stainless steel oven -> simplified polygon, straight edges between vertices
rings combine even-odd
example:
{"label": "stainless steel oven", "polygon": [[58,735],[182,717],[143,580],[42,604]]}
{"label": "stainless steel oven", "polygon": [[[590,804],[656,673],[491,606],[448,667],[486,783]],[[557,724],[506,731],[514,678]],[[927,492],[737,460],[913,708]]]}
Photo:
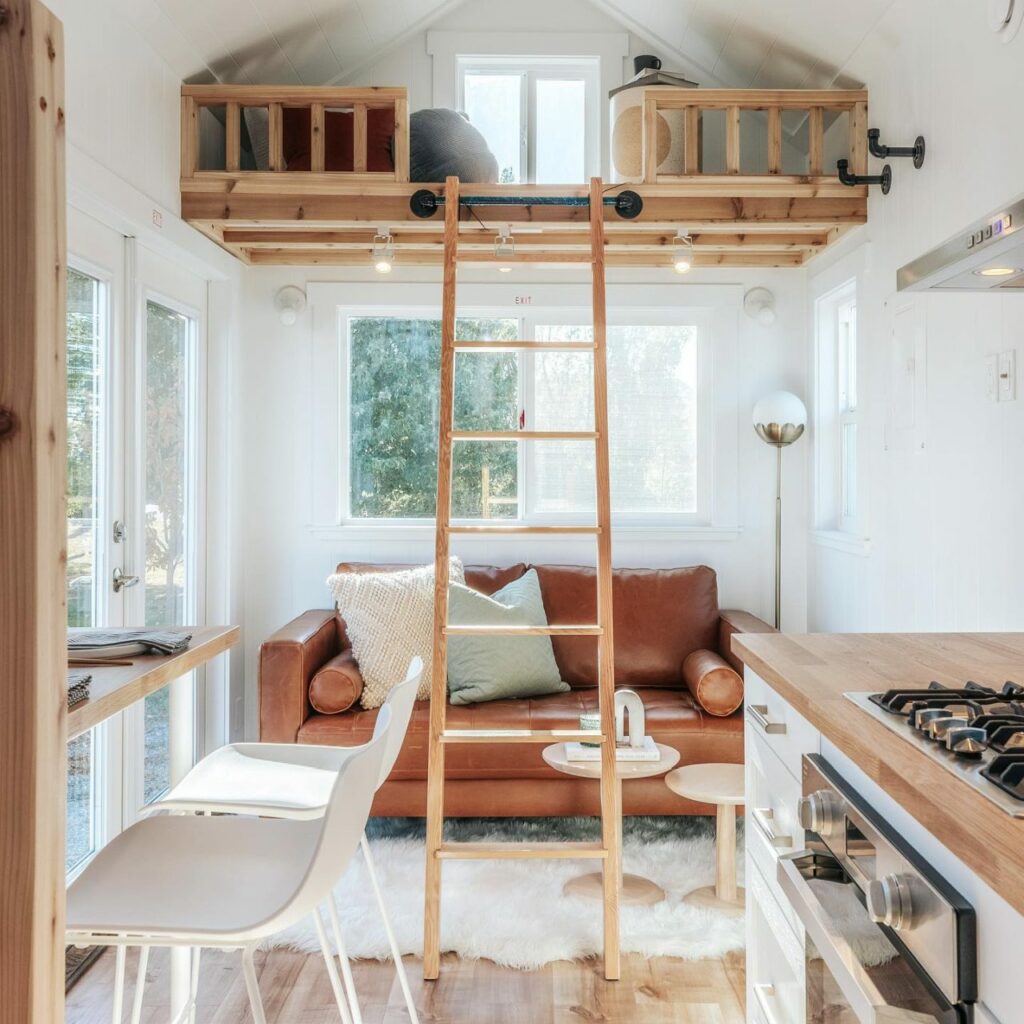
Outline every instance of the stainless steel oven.
{"label": "stainless steel oven", "polygon": [[779,858],[778,883],[806,931],[805,956],[806,1024],[970,1024],[976,993],[976,942],[974,909],[877,816],[823,758],[813,755],[803,757],[800,823],[806,831],[806,849]]}

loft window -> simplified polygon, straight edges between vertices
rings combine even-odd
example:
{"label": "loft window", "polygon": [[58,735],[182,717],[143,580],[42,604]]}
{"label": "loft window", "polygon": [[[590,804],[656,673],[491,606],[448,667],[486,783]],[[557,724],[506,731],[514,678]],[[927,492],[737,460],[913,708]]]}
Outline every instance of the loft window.
{"label": "loft window", "polygon": [[457,57],[459,106],[484,136],[498,161],[500,182],[556,184],[585,182],[589,175],[599,173],[599,61],[597,57],[573,58],[484,57]]}

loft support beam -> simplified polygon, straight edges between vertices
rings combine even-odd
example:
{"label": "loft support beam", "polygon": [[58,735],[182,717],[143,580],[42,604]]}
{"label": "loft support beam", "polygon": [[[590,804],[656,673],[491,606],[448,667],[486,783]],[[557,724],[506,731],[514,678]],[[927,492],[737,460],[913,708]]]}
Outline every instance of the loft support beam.
{"label": "loft support beam", "polygon": [[66,468],[64,103],[62,26],[37,0],[0,0],[0,247],[0,491],[6,499],[0,529],[0,767],[4,792],[0,810],[0,1016],[1,1024],[51,1024],[64,1019],[64,809],[66,742],[66,615],[64,574]]}

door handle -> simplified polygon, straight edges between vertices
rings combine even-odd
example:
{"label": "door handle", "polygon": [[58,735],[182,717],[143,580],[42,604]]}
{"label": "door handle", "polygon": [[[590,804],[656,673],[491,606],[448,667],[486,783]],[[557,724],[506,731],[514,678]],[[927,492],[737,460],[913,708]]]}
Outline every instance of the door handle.
{"label": "door handle", "polygon": [[750,812],[752,820],[767,842],[775,849],[783,849],[792,847],[792,838],[784,833],[777,833],[774,828],[774,818],[772,808],[760,808],[754,807]]}
{"label": "door handle", "polygon": [[786,734],[786,726],[784,722],[776,722],[769,719],[768,714],[768,709],[766,705],[748,705],[746,710],[748,719],[759,727],[766,734]]}
{"label": "door handle", "polygon": [[138,584],[140,579],[139,575],[130,575],[124,574],[120,568],[114,568],[112,576],[112,584],[114,592],[118,593],[123,589],[129,588]]}

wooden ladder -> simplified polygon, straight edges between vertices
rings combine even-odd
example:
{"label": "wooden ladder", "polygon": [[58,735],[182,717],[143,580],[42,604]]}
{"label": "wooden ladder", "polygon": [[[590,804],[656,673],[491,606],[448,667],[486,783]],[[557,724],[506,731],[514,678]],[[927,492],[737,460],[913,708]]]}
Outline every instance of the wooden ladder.
{"label": "wooden ladder", "polygon": [[[591,179],[589,191],[590,254],[581,254],[577,259],[592,262],[593,342],[456,341],[456,284],[460,215],[459,179],[449,176],[444,189],[445,210],[435,577],[434,658],[430,701],[424,959],[424,978],[436,979],[440,970],[440,904],[443,861],[454,859],[594,858],[603,863],[603,949],[605,977],[611,981],[620,977],[619,932],[619,901],[621,882],[621,789],[616,785],[611,552],[607,395],[605,255],[602,180]],[[481,843],[443,841],[445,758],[447,745],[469,743],[556,743],[583,740],[602,743],[600,782],[602,833],[601,842]],[[447,730],[447,637],[456,635],[595,636],[598,644],[600,730]],[[452,533],[574,533],[594,535],[597,547],[597,622],[583,625],[509,626],[448,625],[449,548]],[[595,445],[597,526],[450,525],[453,443],[492,440],[530,441],[540,439],[574,440]],[[594,431],[455,431],[454,426],[454,369],[456,352],[531,351],[548,350],[593,353]]]}

